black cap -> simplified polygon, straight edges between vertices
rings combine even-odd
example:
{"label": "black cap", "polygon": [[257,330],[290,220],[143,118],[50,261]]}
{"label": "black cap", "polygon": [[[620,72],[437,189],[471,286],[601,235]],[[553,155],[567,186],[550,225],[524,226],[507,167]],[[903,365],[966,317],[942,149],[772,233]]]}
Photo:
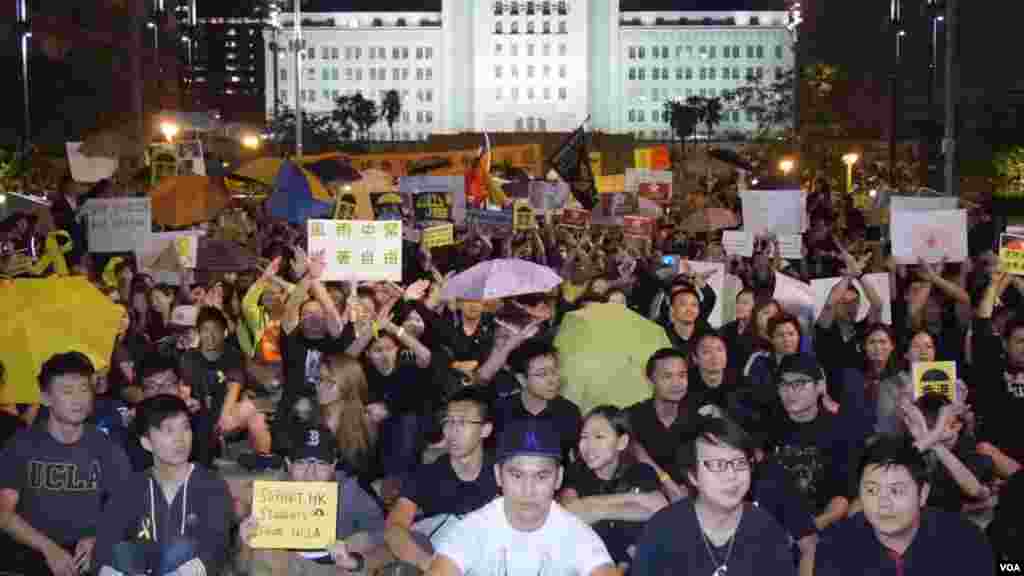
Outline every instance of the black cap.
{"label": "black cap", "polygon": [[307,424],[301,424],[294,427],[292,431],[292,442],[289,457],[292,462],[310,459],[316,459],[326,463],[332,463],[336,461],[337,455],[336,442],[334,436],[328,429],[318,426]]}
{"label": "black cap", "polygon": [[785,373],[795,373],[805,375],[816,381],[821,380],[825,378],[823,371],[813,356],[803,353],[785,355],[780,362],[777,373],[780,376]]}
{"label": "black cap", "polygon": [[509,422],[501,433],[497,456],[499,462],[515,456],[526,455],[550,457],[558,461],[562,459],[561,439],[550,420],[538,418],[529,418]]}

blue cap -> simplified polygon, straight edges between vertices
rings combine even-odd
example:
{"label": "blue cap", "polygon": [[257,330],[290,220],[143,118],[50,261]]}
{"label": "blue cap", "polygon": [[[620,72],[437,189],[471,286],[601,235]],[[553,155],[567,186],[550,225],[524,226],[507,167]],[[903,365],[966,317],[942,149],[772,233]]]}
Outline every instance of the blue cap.
{"label": "blue cap", "polygon": [[515,456],[526,455],[549,457],[558,461],[562,460],[561,438],[550,420],[539,418],[528,418],[509,422],[502,431],[498,446],[497,458],[499,462]]}

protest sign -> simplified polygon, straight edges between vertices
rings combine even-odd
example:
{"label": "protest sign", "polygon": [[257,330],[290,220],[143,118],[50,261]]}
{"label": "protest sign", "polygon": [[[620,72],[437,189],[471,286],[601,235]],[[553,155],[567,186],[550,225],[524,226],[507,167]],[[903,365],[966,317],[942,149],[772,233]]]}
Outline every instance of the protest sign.
{"label": "protest sign", "polygon": [[497,238],[504,238],[512,235],[513,229],[513,213],[512,209],[504,210],[467,209],[466,214],[466,220],[467,224],[475,226],[482,233]]}
{"label": "protest sign", "polygon": [[1006,234],[1001,234],[1000,239],[999,262],[999,269],[1004,272],[1016,275],[1024,275],[1024,235]]}
{"label": "protest sign", "polygon": [[773,190],[769,191],[746,191],[742,192],[743,231],[755,236],[767,233],[782,234],[800,234],[803,230],[803,216],[801,194],[801,190]]}
{"label": "protest sign", "polygon": [[634,149],[634,166],[639,169],[666,170],[671,168],[671,157],[667,146],[662,145],[650,147]]}
{"label": "protest sign", "polygon": [[[861,279],[852,281],[852,285],[857,291],[859,295],[859,305],[856,317],[858,322],[866,318],[870,309],[870,305],[863,288],[863,282],[869,282],[879,297],[882,303],[881,318],[882,323],[891,325],[892,319],[890,280],[888,273],[864,274]],[[812,279],[811,284],[814,295],[814,314],[816,319],[824,307],[833,288],[842,279],[838,277]]]}
{"label": "protest sign", "polygon": [[625,182],[625,190],[631,194],[635,194],[661,204],[671,203],[672,191],[672,172],[664,170],[655,170],[633,169],[626,169]]}
{"label": "protest sign", "polygon": [[568,228],[582,229],[586,228],[590,225],[591,217],[591,212],[584,210],[566,208],[562,213],[559,219],[559,225]]}
{"label": "protest sign", "polygon": [[312,255],[323,251],[326,255],[327,265],[322,279],[326,281],[351,280],[368,281],[401,281],[402,265],[402,221],[319,220],[311,218],[308,222],[308,253]]}
{"label": "protest sign", "polygon": [[722,242],[723,248],[726,254],[747,257],[752,257],[754,248],[754,236],[744,231],[726,230],[723,231]]}
{"label": "protest sign", "polygon": [[653,239],[655,230],[655,221],[653,218],[640,216],[623,216],[623,235],[627,237],[649,239]]}
{"label": "protest sign", "polygon": [[429,248],[427,249],[447,246],[454,244],[454,224],[446,224],[424,229],[421,233],[421,241],[424,247]]}
{"label": "protest sign", "polygon": [[927,262],[938,262],[944,259],[949,262],[963,262],[967,257],[968,246],[967,239],[967,210],[935,210],[924,212],[890,212],[890,233],[893,257],[898,263],[913,264],[922,258]]}
{"label": "protest sign", "polygon": [[814,321],[814,296],[812,286],[785,274],[775,272],[775,286],[773,298],[779,302],[785,311],[797,317],[805,329],[812,325]]}
{"label": "protest sign", "polygon": [[399,190],[402,195],[408,197],[416,227],[423,228],[442,222],[459,222],[464,220],[464,190],[465,182],[462,176],[414,176],[399,178]]}
{"label": "protest sign", "polygon": [[199,230],[186,230],[188,231],[155,233],[151,234],[147,242],[135,249],[136,261],[140,269],[150,274],[155,282],[177,285],[180,280],[176,262],[159,262],[169,246],[174,246],[176,255],[184,259],[185,268],[196,268],[199,236],[205,236],[205,231]]}
{"label": "protest sign", "polygon": [[313,550],[326,548],[336,542],[336,532],[338,509],[338,487],[336,482],[304,482],[255,480],[253,484],[252,516],[257,520],[257,529],[251,540],[251,547],[255,549],[280,549]]}
{"label": "protest sign", "polygon": [[957,402],[957,372],[956,363],[951,361],[942,361],[940,362],[916,362],[912,364],[912,374],[913,392],[915,401],[925,394],[932,393],[937,393],[947,398],[952,403]]}
{"label": "protest sign", "polygon": [[94,183],[113,176],[117,170],[119,162],[117,158],[86,156],[81,153],[82,142],[66,142],[67,156],[72,177],[75,182],[86,183]]}
{"label": "protest sign", "polygon": [[597,151],[591,151],[588,155],[592,173],[595,177],[603,174],[603,164],[602,153]]}
{"label": "protest sign", "polygon": [[152,232],[152,222],[151,203],[149,198],[106,198],[89,200],[81,209],[86,218],[88,230],[88,245],[91,252],[101,253],[116,252],[132,252],[147,243]]}
{"label": "protest sign", "polygon": [[905,211],[924,212],[940,210],[956,210],[959,206],[957,197],[922,197],[892,196],[890,199],[890,210],[893,212]]}
{"label": "protest sign", "polygon": [[537,214],[545,214],[562,209],[568,201],[570,194],[568,183],[560,182],[530,181],[528,188],[528,197],[531,206]]}
{"label": "protest sign", "polygon": [[[692,273],[701,274],[713,272],[707,280],[707,284],[713,289],[716,295],[715,305],[708,318],[708,322],[713,328],[718,329],[725,323],[724,312],[726,296],[724,292],[726,277],[724,264],[719,262],[703,262],[681,260],[679,266],[679,272],[683,272],[688,268]],[[734,293],[731,300],[735,301]]]}
{"label": "protest sign", "polygon": [[537,223],[535,214],[528,200],[522,199],[515,201],[513,205],[513,231],[525,231],[537,229]]}

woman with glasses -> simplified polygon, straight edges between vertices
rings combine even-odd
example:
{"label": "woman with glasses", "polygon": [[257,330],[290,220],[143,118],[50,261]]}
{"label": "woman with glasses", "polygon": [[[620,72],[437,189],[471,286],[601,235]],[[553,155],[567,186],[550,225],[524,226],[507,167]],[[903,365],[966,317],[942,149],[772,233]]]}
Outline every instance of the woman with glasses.
{"label": "woman with glasses", "polygon": [[604,542],[613,559],[620,568],[627,569],[632,560],[633,545],[643,528],[643,523],[669,503],[661,492],[658,476],[653,467],[633,460],[628,450],[632,435],[628,412],[606,404],[592,409],[584,418],[578,446],[579,458],[570,468],[566,484],[559,496],[559,502],[565,509],[592,526]]}
{"label": "woman with glasses", "polygon": [[679,464],[695,497],[679,501],[657,513],[648,523],[637,544],[637,550],[631,573],[639,575],[656,574],[704,575],[711,576],[769,574],[776,576],[797,574],[786,533],[767,512],[744,501],[751,484],[751,468],[756,443],[741,427],[725,419],[704,418],[697,424],[697,436],[680,450]]}

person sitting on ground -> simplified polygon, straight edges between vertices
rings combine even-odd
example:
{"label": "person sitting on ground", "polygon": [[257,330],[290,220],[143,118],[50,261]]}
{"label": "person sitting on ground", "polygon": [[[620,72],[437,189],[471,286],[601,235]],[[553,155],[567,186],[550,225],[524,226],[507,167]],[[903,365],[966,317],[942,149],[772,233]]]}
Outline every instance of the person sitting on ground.
{"label": "person sitting on ground", "polygon": [[[180,576],[202,576],[219,573],[226,564],[233,509],[233,502],[227,484],[219,474],[189,461],[192,445],[192,431],[188,406],[180,396],[161,394],[147,399],[137,408],[136,425],[143,447],[153,455],[153,467],[146,472],[134,475],[111,500],[110,510],[99,527],[96,556],[101,576],[131,575],[150,570],[157,574]],[[135,557],[130,562],[120,546],[121,542],[154,550],[146,566],[139,566]]]}
{"label": "person sitting on ground", "polygon": [[[293,428],[289,443],[290,451],[286,461],[286,480],[293,482],[337,482],[339,491],[336,533],[336,542],[324,550],[302,551],[254,550],[249,567],[249,576],[267,576],[280,573],[273,571],[282,554],[287,556],[287,575],[292,576],[328,576],[356,574],[365,574],[382,566],[390,559],[383,545],[383,516],[376,502],[359,484],[356,478],[336,471],[337,455],[330,431],[322,427],[306,424]],[[242,545],[249,546],[261,527],[256,515],[250,515],[242,523],[239,534]]]}
{"label": "person sitting on ground", "polygon": [[428,573],[432,576],[459,576],[471,574],[577,574],[583,576],[611,576],[619,574],[603,543],[594,530],[556,503],[554,497],[563,480],[563,453],[560,434],[549,420],[533,418],[510,422],[502,432],[494,472],[504,495],[467,516],[438,539]]}
{"label": "person sitting on ground", "polygon": [[863,575],[868,574],[913,576],[940,574],[995,574],[992,549],[978,529],[955,514],[925,508],[930,491],[926,462],[921,450],[907,438],[881,435],[869,441],[859,467],[859,498],[863,505],[863,513],[852,515],[821,534],[815,557],[815,576]]}

